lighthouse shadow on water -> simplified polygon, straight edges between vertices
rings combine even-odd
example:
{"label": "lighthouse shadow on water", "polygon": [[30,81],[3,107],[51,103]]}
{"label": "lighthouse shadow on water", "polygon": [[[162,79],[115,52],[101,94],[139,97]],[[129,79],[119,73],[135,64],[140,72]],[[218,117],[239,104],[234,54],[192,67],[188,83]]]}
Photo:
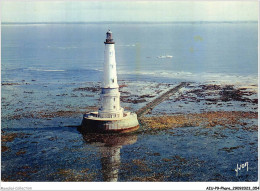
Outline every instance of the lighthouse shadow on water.
{"label": "lighthouse shadow on water", "polygon": [[101,169],[103,181],[108,182],[117,182],[119,178],[119,172],[121,164],[120,155],[121,148],[126,145],[130,145],[136,143],[137,141],[137,135],[135,134],[130,133],[126,134],[109,134],[89,133],[82,133],[83,138],[85,142],[86,143],[94,146],[98,148],[100,159],[101,165]]}
{"label": "lighthouse shadow on water", "polygon": [[110,30],[106,33],[105,50],[104,55],[103,76],[102,85],[100,97],[101,105],[98,111],[91,112],[84,114],[81,126],[81,131],[96,132],[104,133],[111,132],[129,132],[137,130],[139,127],[139,125],[136,114],[128,111],[124,111],[124,109],[120,105],[120,97],[119,86],[117,82],[116,60],[115,57],[115,46],[114,48],[115,43],[112,37],[112,33]]}

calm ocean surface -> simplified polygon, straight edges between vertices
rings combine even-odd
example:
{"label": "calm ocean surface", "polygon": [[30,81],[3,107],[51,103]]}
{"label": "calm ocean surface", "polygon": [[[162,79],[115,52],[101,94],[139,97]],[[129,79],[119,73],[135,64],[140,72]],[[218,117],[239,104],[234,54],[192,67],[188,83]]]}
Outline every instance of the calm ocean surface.
{"label": "calm ocean surface", "polygon": [[[165,80],[209,81],[214,80],[218,81],[245,82],[257,82],[257,44],[258,40],[257,23],[206,23],[202,24],[196,23],[150,24],[104,24],[30,24],[2,25],[2,81],[19,81],[25,78],[37,78],[37,80],[47,82],[61,80],[65,82],[92,81],[100,81],[100,75],[98,75],[102,69],[105,33],[110,28],[114,36],[119,79],[137,79],[154,80],[158,78]],[[166,54],[172,56],[172,58],[165,58]]]}

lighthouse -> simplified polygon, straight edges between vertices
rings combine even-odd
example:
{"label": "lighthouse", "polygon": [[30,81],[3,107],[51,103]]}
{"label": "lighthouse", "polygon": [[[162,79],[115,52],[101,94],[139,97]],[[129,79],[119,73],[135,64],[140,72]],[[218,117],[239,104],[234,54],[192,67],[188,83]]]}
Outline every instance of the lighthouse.
{"label": "lighthouse", "polygon": [[124,110],[120,105],[120,96],[119,87],[117,81],[116,63],[115,54],[115,43],[113,40],[112,36],[112,32],[109,30],[106,34],[106,39],[104,43],[105,45],[104,58],[103,73],[102,88],[100,97],[101,99],[101,106],[99,109],[98,113],[99,117],[104,118],[118,118],[123,117],[123,114]]}
{"label": "lighthouse", "polygon": [[108,30],[104,44],[105,44],[104,58],[103,69],[103,75],[101,88],[100,99],[100,105],[98,111],[95,111],[84,114],[81,126],[81,130],[85,131],[96,132],[105,132],[103,133],[112,132],[128,132],[133,131],[139,128],[139,124],[137,119],[137,115],[134,113],[129,111],[125,111],[120,105],[120,97],[119,86],[117,80],[116,60],[115,53],[115,43],[112,37],[112,31]]}

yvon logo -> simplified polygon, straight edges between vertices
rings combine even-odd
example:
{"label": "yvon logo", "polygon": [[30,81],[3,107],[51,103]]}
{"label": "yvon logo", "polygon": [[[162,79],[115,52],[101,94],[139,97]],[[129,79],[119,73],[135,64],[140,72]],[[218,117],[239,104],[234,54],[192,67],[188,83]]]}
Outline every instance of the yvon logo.
{"label": "yvon logo", "polygon": [[238,171],[239,171],[244,168],[247,168],[247,172],[248,170],[248,162],[243,163],[245,164],[240,164],[240,167],[237,163],[237,168],[235,169],[236,173],[236,176],[238,176]]}

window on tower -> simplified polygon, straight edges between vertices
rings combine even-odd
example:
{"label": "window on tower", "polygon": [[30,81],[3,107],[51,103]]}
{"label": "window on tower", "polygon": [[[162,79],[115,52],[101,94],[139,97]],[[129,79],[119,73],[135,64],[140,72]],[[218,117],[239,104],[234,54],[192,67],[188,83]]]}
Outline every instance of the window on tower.
{"label": "window on tower", "polygon": [[112,83],[114,83],[114,79],[112,79]]}

